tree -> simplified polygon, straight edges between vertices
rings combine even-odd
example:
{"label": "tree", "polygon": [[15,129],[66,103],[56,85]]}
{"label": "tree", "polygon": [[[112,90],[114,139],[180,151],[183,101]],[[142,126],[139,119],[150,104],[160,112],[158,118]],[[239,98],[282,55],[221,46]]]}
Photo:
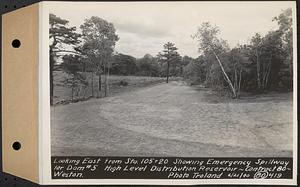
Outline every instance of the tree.
{"label": "tree", "polygon": [[293,89],[293,26],[292,9],[290,8],[285,10],[281,13],[281,14],[273,19],[273,21],[277,21],[279,28],[278,30],[281,34],[283,48],[283,52],[285,57],[281,68],[279,72],[280,79],[279,86],[283,87],[284,89],[291,90]]}
{"label": "tree", "polygon": [[118,54],[113,56],[113,58],[111,66],[111,72],[112,74],[121,75],[125,75],[125,76],[129,75],[133,75],[136,73],[137,69],[136,60],[134,57],[128,55],[120,54],[120,53]]}
{"label": "tree", "polygon": [[262,90],[265,91],[266,89],[270,89],[274,90],[278,88],[278,82],[280,81],[279,72],[282,67],[285,56],[284,54],[283,56],[283,49],[281,37],[281,33],[278,31],[270,31],[263,39],[263,65],[261,69],[262,69],[263,74],[262,81],[263,85]]}
{"label": "tree", "polygon": [[280,31],[282,35],[282,37],[285,47],[289,49],[290,51],[293,47],[293,29],[292,25],[293,25],[292,13],[292,9],[291,8],[287,8],[289,9],[284,10],[280,15],[274,18],[273,17],[273,21],[277,21],[277,22],[279,26],[279,30],[277,31]]}
{"label": "tree", "polygon": [[75,45],[79,43],[78,39],[80,35],[76,32],[76,27],[68,27],[68,21],[57,16],[53,14],[49,14],[49,27],[50,25],[49,34],[49,39],[50,43],[49,48],[50,73],[50,105],[53,105],[54,91],[54,80],[53,71],[55,71],[54,66],[56,62],[56,58],[58,57],[60,53],[65,52],[71,52],[73,51],[68,51],[64,49],[64,46],[71,46]]}
{"label": "tree", "polygon": [[292,89],[293,85],[293,42],[292,13],[292,9],[286,9],[278,16],[273,19],[273,21],[277,21],[280,29],[273,31],[269,31],[265,36],[261,36],[257,34],[252,38],[250,46],[249,45],[250,51],[249,56],[252,61],[256,63],[256,69],[257,89],[262,92],[272,89],[272,90],[276,90],[281,89],[288,90]]}
{"label": "tree", "polygon": [[94,16],[89,19],[86,19],[83,25],[79,26],[81,27],[84,38],[84,44],[89,51],[87,53],[92,60],[96,67],[96,72],[99,77],[99,81],[98,90],[101,94],[102,84],[101,76],[103,72],[105,76],[105,82],[104,93],[105,97],[107,94],[108,80],[107,76],[109,72],[110,63],[115,44],[119,39],[117,35],[115,30],[114,25],[99,17]]}
{"label": "tree", "polygon": [[205,61],[203,56],[199,56],[198,58],[194,59],[190,57],[186,56],[184,56],[182,61],[184,65],[184,70],[183,70],[185,78],[191,81],[191,85],[199,84],[204,82],[206,77]]}
{"label": "tree", "polygon": [[81,72],[85,74],[85,77],[88,77],[89,74],[91,74],[91,87],[92,97],[94,97],[94,75],[96,67],[95,64],[95,56],[90,48],[92,46],[85,45],[84,43],[80,45],[75,47],[74,49],[79,55],[77,56],[80,56],[80,62],[79,62],[81,65]]}
{"label": "tree", "polygon": [[[82,86],[84,87],[84,91],[83,98],[85,97],[86,89],[88,85],[88,81],[86,79],[85,75],[81,74],[82,68],[82,61],[81,61],[79,56],[77,55],[65,55],[63,58],[63,63],[61,64],[62,70],[68,74],[69,76],[66,77],[64,81],[63,81],[66,86],[71,88],[71,99],[73,102],[74,98],[74,90],[80,86]],[[79,91],[80,91],[79,89],[75,95],[79,96]]]}
{"label": "tree", "polygon": [[233,77],[231,79],[233,83],[233,86],[236,92],[238,98],[240,96],[241,86],[242,86],[243,74],[248,73],[250,72],[249,66],[251,63],[251,62],[247,56],[247,48],[244,47],[246,46],[238,46],[234,48],[228,53],[228,62],[230,70],[232,70],[228,72],[232,75],[229,77]]}
{"label": "tree", "polygon": [[251,41],[251,45],[252,53],[255,57],[256,65],[256,71],[257,85],[259,90],[260,90],[262,86],[261,79],[261,71],[260,69],[261,65],[260,58],[262,51],[262,36],[261,38],[260,34],[256,33],[254,37],[252,37]]}
{"label": "tree", "polygon": [[228,51],[228,44],[223,40],[218,38],[217,36],[219,32],[219,28],[215,26],[211,26],[209,22],[204,22],[198,29],[197,33],[191,37],[198,40],[199,44],[199,52],[201,52],[205,55],[208,55],[210,52],[215,57],[220,67],[223,74],[223,76],[225,80],[228,84],[233,95],[233,98],[236,98],[237,96],[236,92],[232,83],[232,82],[226,72],[220,58],[220,55],[225,52]]}
{"label": "tree", "polygon": [[271,31],[262,38],[258,33],[252,38],[250,48],[250,59],[255,62],[256,66],[256,71],[257,87],[260,92],[265,92],[271,85],[275,90],[279,81],[279,72],[282,67],[283,57],[283,52],[281,36],[282,36],[281,32],[277,31]]}
{"label": "tree", "polygon": [[177,51],[177,47],[174,46],[176,45],[170,42],[167,42],[167,43],[163,45],[164,49],[161,53],[158,54],[159,61],[163,63],[164,65],[166,62],[167,66],[167,70],[166,74],[167,78],[166,83],[170,82],[169,81],[170,67],[170,63],[173,63],[177,61],[180,57],[179,53]]}
{"label": "tree", "polygon": [[137,62],[138,72],[136,74],[140,76],[147,76],[156,77],[160,75],[160,69],[157,58],[156,58],[149,54],[145,54],[143,58],[138,59]]}

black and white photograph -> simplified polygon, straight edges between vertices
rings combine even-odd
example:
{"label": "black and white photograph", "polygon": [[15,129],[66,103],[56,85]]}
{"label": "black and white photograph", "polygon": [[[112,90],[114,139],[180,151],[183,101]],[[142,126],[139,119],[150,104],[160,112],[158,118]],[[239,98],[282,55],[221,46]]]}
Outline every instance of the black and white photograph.
{"label": "black and white photograph", "polygon": [[67,10],[63,5],[49,10],[49,78],[51,145],[51,156],[159,157],[293,157],[294,127],[293,97],[294,91],[294,34],[295,30],[294,19],[294,4],[289,2],[234,2],[115,2],[78,4],[69,2]]}

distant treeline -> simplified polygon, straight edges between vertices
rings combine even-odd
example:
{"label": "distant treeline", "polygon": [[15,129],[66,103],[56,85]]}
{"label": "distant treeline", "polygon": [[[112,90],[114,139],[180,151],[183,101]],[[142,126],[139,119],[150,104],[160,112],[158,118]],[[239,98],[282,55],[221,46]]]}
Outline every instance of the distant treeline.
{"label": "distant treeline", "polygon": [[[148,54],[141,58],[136,58],[126,54],[117,53],[114,49],[115,44],[119,39],[113,24],[101,18],[94,16],[86,20],[80,27],[80,32],[74,27],[68,27],[68,21],[50,13],[50,86],[51,98],[53,98],[53,71],[60,69],[70,75],[66,85],[73,87],[88,84],[84,77],[84,72],[90,72],[98,76],[99,86],[99,92],[107,93],[107,78],[110,74],[161,77],[165,77],[168,83],[169,76],[184,77],[193,84],[203,84],[208,87],[215,88],[222,90],[227,90],[231,93],[233,98],[239,97],[241,91],[254,92],[258,93],[272,90],[291,91],[293,87],[293,44],[292,9],[287,9],[272,20],[278,22],[279,30],[269,31],[264,37],[257,33],[253,36],[249,44],[240,44],[235,47],[230,49],[226,41],[219,37],[219,30],[217,26],[212,26],[209,22],[205,22],[200,25],[197,32],[192,37],[198,41],[199,57],[195,58],[180,55],[177,48],[174,43],[169,42],[162,46],[162,51],[155,56]],[[104,80],[101,80],[102,75],[104,75]]]}
{"label": "distant treeline", "polygon": [[[117,75],[122,75],[126,76],[131,75],[139,76],[160,77],[167,77],[167,64],[160,61],[160,59],[149,54],[144,55],[144,57],[140,58],[136,58],[132,56],[119,53],[120,54],[114,54],[111,59],[109,67],[108,67],[110,74]],[[61,64],[56,65],[57,70],[63,70],[69,69],[72,63],[72,68],[76,69],[81,72],[93,72],[95,68],[92,64],[83,63],[79,58],[79,56],[75,55],[64,55]],[[183,76],[183,69],[186,65],[187,61],[182,61],[182,59],[178,59],[170,64],[169,71],[169,75],[176,77]]]}

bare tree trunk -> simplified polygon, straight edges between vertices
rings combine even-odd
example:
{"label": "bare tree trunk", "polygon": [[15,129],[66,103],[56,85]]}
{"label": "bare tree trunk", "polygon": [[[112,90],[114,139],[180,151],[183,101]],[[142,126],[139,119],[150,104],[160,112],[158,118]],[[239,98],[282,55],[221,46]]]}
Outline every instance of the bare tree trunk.
{"label": "bare tree trunk", "polygon": [[271,61],[272,57],[271,57],[268,64],[263,66],[263,74],[262,85],[264,91],[267,87],[269,76],[271,69]]}
{"label": "bare tree trunk", "polygon": [[263,63],[262,68],[262,75],[261,86],[263,91],[265,88],[265,83],[264,85],[265,81],[266,74],[265,67],[265,63]]}
{"label": "bare tree trunk", "polygon": [[73,76],[72,80],[72,84],[71,93],[71,101],[73,102],[74,89],[74,85],[75,79]]}
{"label": "bare tree trunk", "polygon": [[205,82],[207,85],[207,81],[208,83],[210,73],[206,72],[205,78]]}
{"label": "bare tree trunk", "polygon": [[74,90],[73,92],[74,88],[72,85],[71,92],[71,100],[73,103],[73,94]]}
{"label": "bare tree trunk", "polygon": [[[83,62],[82,71],[83,74],[85,79],[84,81],[87,81],[88,84],[87,72],[86,71],[86,64],[87,63]],[[86,96],[86,88],[87,88],[85,84],[84,84],[82,88],[83,89],[83,93],[82,98],[84,100]]]}
{"label": "bare tree trunk", "polygon": [[110,65],[108,65],[107,74],[107,84],[106,88],[107,86],[107,92],[109,89],[109,83],[110,69]]}
{"label": "bare tree trunk", "polygon": [[94,72],[92,72],[92,83],[91,81],[92,87],[92,97],[94,97]]}
{"label": "bare tree trunk", "polygon": [[265,81],[265,87],[267,87],[268,83],[269,77],[271,70],[272,60],[271,62],[272,58],[272,55],[270,58],[270,61],[268,65],[267,70]]}
{"label": "bare tree trunk", "polygon": [[265,87],[266,89],[268,85],[268,81],[270,73],[271,68],[268,68],[268,72],[266,74],[265,83]]}
{"label": "bare tree trunk", "polygon": [[260,70],[260,66],[258,53],[258,49],[256,49],[256,54],[257,68],[257,79],[258,89],[261,89],[261,85]]}
{"label": "bare tree trunk", "polygon": [[99,71],[99,75],[98,78],[99,76],[98,83],[98,97],[102,97],[101,96],[102,91],[101,93],[102,90],[102,83],[101,74]]}
{"label": "bare tree trunk", "polygon": [[85,85],[83,88],[83,94],[82,99],[86,99],[86,97],[87,87]]}
{"label": "bare tree trunk", "polygon": [[106,66],[107,62],[105,62],[104,65],[104,77],[105,75],[104,79],[105,78],[104,82],[105,80],[104,87],[104,97],[108,96],[107,95],[107,72],[106,68],[108,68]]}
{"label": "bare tree trunk", "polygon": [[213,52],[220,66],[224,76],[225,76],[225,79],[226,81],[229,85],[233,94],[234,99],[235,98],[237,97],[236,92],[232,84],[232,83],[224,69],[224,68],[220,60],[214,51]]}
{"label": "bare tree trunk", "polygon": [[239,80],[238,93],[238,97],[240,94],[241,85],[242,75],[242,67],[240,70],[239,76]]}
{"label": "bare tree trunk", "polygon": [[234,87],[236,91],[238,86],[236,85],[238,85],[237,74],[236,65],[234,68],[235,75],[234,78],[235,78]]}
{"label": "bare tree trunk", "polygon": [[169,81],[169,61],[168,59],[167,66],[167,78],[166,83],[170,82]]}

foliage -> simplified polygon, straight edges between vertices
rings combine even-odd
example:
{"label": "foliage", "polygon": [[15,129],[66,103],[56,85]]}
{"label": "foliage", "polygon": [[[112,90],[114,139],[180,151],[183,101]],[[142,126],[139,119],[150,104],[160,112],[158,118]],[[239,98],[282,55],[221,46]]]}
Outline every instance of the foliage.
{"label": "foliage", "polygon": [[220,30],[217,26],[213,26],[207,22],[203,23],[198,29],[197,33],[191,37],[198,40],[201,63],[197,63],[196,59],[190,61],[184,68],[184,77],[191,80],[194,83],[204,83],[206,86],[214,88],[222,88],[226,90],[231,90],[233,97],[238,98],[241,91],[245,91],[259,93],[274,90],[283,90],[287,91],[292,90],[293,84],[293,48],[292,43],[293,39],[292,18],[292,10],[288,9],[283,11],[280,15],[272,19],[277,22],[279,26],[279,30],[269,31],[265,36],[255,33],[251,40],[250,44],[239,45],[231,49],[228,46],[227,42],[219,37]]}
{"label": "foliage", "polygon": [[50,48],[51,53],[52,52],[64,52],[63,47],[64,49],[64,45],[75,45],[79,43],[78,39],[81,35],[76,32],[76,27],[68,27],[68,25],[69,21],[66,20],[56,16],[57,15],[51,14],[49,16],[49,27],[50,25],[49,32]]}
{"label": "foliage", "polygon": [[61,54],[59,53],[65,52],[69,52],[65,50],[64,51],[64,46],[72,45],[71,46],[75,45],[79,43],[79,40],[80,34],[76,33],[76,28],[74,27],[68,27],[68,21],[57,16],[53,14],[49,14],[49,39],[50,43],[49,47],[50,75],[50,105],[53,105],[54,89],[54,80],[53,76],[54,66],[56,62],[56,60]]}
{"label": "foliage", "polygon": [[154,57],[149,54],[145,54],[143,58],[137,60],[138,73],[137,71],[136,75],[143,76],[158,77],[160,74],[160,67],[158,61],[158,59]]}
{"label": "foliage", "polygon": [[86,19],[84,23],[80,27],[82,30],[82,32],[84,40],[84,44],[89,51],[91,53],[101,60],[105,56],[110,55],[114,52],[114,47],[119,38],[116,34],[116,31],[113,24],[108,22],[105,20],[101,18],[93,16],[89,19]]}
{"label": "foliage", "polygon": [[293,28],[292,9],[290,8],[285,10],[281,13],[281,14],[273,19],[273,20],[278,22],[279,27],[278,32],[282,33],[281,34],[282,39],[283,51],[284,59],[281,67],[279,71],[279,74],[280,80],[278,84],[279,88],[285,90],[292,90],[293,86],[292,81],[293,83]]}
{"label": "foliage", "polygon": [[[217,26],[213,26],[208,22],[204,22],[198,29],[197,33],[195,35],[191,36],[198,41],[199,45],[199,52],[201,52],[206,56],[213,56],[217,62],[219,66],[215,65],[210,57],[212,63],[210,71],[214,76],[213,77],[217,78],[217,82],[220,82],[220,71],[224,79],[227,83],[232,93],[233,98],[237,98],[237,94],[232,82],[229,77],[226,71],[226,67],[222,62],[222,61],[221,57],[224,56],[224,53],[228,52],[229,47],[226,41],[219,38],[218,36],[219,32],[219,28]],[[217,68],[220,67],[220,69]],[[212,78],[211,75],[210,78]]]}
{"label": "foliage", "polygon": [[[65,55],[63,58],[63,63],[61,64],[62,70],[68,74],[70,75],[64,79],[66,80],[63,80],[64,85],[71,88],[72,90],[71,95],[72,101],[74,97],[74,90],[79,87],[83,87],[84,89],[88,87],[88,83],[84,74],[81,74],[82,68],[82,63],[79,56],[71,55]],[[78,97],[78,92],[76,94]]]}
{"label": "foliage", "polygon": [[163,45],[163,51],[158,54],[157,57],[158,58],[163,70],[162,72],[164,77],[165,75],[167,78],[166,82],[168,83],[169,77],[170,76],[176,76],[180,73],[178,73],[178,68],[180,72],[181,75],[182,73],[183,68],[181,65],[181,57],[177,51],[178,50],[174,43],[168,42],[167,43]]}
{"label": "foliage", "polygon": [[106,97],[107,93],[107,86],[108,88],[107,76],[109,75],[109,71],[110,63],[114,49],[114,47],[119,38],[116,33],[116,31],[113,24],[99,17],[94,16],[89,19],[86,19],[84,23],[79,27],[82,29],[83,39],[84,39],[83,50],[90,60],[90,63],[94,65],[95,71],[99,78],[98,91],[98,96],[101,94],[102,88],[101,74],[104,73],[105,77],[104,94]]}
{"label": "foliage", "polygon": [[[264,35],[255,32],[249,43],[230,48],[226,41],[219,36],[220,32],[218,27],[207,22],[202,23],[195,34],[192,36],[198,43],[199,56],[196,58],[185,56],[181,57],[174,43],[168,42],[163,45],[163,50],[154,57],[149,54],[145,54],[144,57],[137,59],[129,55],[117,53],[114,49],[116,43],[119,39],[113,24],[101,18],[94,16],[85,20],[80,27],[82,34],[77,31],[75,27],[68,27],[68,20],[63,19],[51,13],[49,22],[50,28],[49,32],[50,48],[50,86],[51,104],[53,104],[53,73],[55,67],[59,67],[70,76],[64,82],[67,87],[72,88],[72,98],[75,90],[80,87],[88,87],[87,74],[91,75],[92,96],[94,96],[94,75],[98,75],[98,95],[102,96],[103,79],[104,77],[104,95],[106,96],[109,85],[108,80],[110,74],[127,76],[134,75],[152,77],[166,77],[168,82],[170,76],[179,77],[183,77],[191,82],[191,84],[202,84],[208,87],[230,92],[233,98],[238,98],[243,91],[248,92],[261,93],[269,91],[291,91],[293,88],[293,22],[291,9],[287,9],[272,20],[278,23],[278,29],[270,31]],[[64,55],[62,64],[57,60]],[[118,83],[124,87],[126,81]]]}
{"label": "foliage", "polygon": [[183,71],[183,77],[191,81],[191,84],[199,84],[204,83],[205,79],[206,72],[205,71],[205,62],[203,56],[200,56],[196,59],[186,56],[184,56],[182,62],[187,65],[185,65]]}
{"label": "foliage", "polygon": [[136,73],[137,69],[136,60],[134,57],[128,55],[120,54],[116,54],[118,55],[114,55],[112,63],[110,72],[113,74],[118,75],[132,75]]}

